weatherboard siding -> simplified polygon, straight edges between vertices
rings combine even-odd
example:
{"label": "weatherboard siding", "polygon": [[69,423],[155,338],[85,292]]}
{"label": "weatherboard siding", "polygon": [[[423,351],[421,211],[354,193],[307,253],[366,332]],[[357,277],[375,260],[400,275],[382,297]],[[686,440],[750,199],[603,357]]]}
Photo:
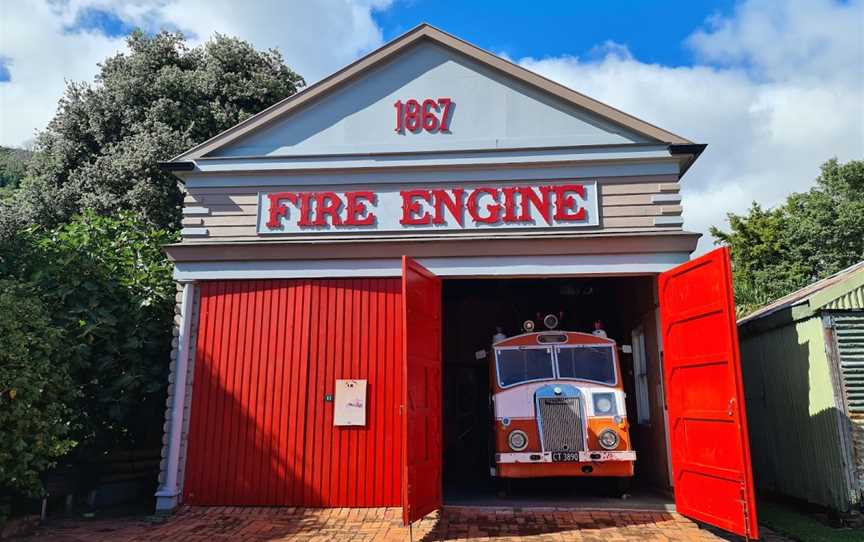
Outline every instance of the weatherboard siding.
{"label": "weatherboard siding", "polygon": [[[682,207],[680,203],[679,184],[673,176],[649,176],[642,180],[637,177],[597,179],[599,188],[600,230],[611,231],[658,231],[681,230],[681,225],[655,224],[657,217],[681,217]],[[208,235],[185,236],[184,243],[207,242],[252,241],[263,238],[256,231],[258,193],[262,191],[299,190],[313,189],[286,185],[280,186],[251,186],[220,188],[188,188],[183,207],[193,209],[194,213],[185,215],[182,225],[191,231],[206,230]],[[596,233],[598,229],[582,227],[575,230]],[[277,236],[267,235],[267,239],[272,240]]]}

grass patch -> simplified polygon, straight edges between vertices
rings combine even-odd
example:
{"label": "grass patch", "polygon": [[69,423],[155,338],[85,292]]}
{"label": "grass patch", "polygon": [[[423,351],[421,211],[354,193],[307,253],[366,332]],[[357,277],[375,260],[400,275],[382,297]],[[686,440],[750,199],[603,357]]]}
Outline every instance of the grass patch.
{"label": "grass patch", "polygon": [[771,530],[794,539],[800,542],[861,542],[864,538],[864,529],[835,528],[825,524],[812,517],[797,511],[794,508],[776,503],[762,501],[758,507],[759,521]]}

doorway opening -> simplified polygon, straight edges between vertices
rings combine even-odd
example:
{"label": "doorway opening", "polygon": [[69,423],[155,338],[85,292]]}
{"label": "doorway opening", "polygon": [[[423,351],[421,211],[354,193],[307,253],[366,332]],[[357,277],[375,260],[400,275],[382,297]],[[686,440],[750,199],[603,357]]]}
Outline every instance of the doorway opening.
{"label": "doorway opening", "polygon": [[[612,507],[668,508],[671,496],[658,326],[655,276],[623,277],[602,277],[506,279],[448,279],[443,281],[443,466],[444,500],[450,504],[500,504],[523,506],[587,502]],[[523,333],[522,325],[525,320],[534,320],[538,331],[544,329],[542,319],[547,313],[561,317],[557,329],[564,331],[591,332],[598,320],[608,336],[617,342],[632,444],[637,454],[635,474],[626,490],[616,479],[589,477],[502,479],[492,476],[494,447],[492,438],[494,423],[490,402],[490,383],[493,335],[500,332],[509,337]]]}

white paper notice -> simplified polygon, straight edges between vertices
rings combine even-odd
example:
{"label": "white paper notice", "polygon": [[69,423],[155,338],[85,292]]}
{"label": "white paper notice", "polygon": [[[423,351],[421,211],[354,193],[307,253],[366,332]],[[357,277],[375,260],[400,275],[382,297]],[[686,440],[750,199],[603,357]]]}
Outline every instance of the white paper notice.
{"label": "white paper notice", "polygon": [[337,379],[335,388],[334,409],[334,426],[365,426],[366,422],[366,398],[367,380],[347,380]]}

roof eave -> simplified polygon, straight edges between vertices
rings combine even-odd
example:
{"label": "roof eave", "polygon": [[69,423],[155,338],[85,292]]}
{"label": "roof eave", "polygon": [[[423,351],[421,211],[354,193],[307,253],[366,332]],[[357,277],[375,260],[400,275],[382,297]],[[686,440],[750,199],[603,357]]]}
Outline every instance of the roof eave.
{"label": "roof eave", "polygon": [[668,148],[671,155],[688,155],[683,164],[680,173],[682,177],[701,155],[707,147],[707,144],[687,143],[683,144],[670,144]]}

